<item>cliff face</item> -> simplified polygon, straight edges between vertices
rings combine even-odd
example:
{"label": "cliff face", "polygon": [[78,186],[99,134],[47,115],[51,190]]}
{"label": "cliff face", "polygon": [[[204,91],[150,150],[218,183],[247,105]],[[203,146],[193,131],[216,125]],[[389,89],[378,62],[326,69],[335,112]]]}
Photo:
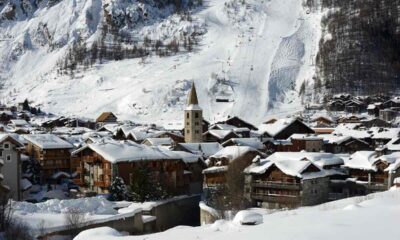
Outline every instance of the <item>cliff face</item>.
{"label": "cliff face", "polygon": [[[358,95],[377,94],[395,94],[399,92],[400,86],[400,0],[321,0],[322,8],[329,9],[327,14],[322,20],[323,32],[317,57],[317,68],[315,84],[315,89],[324,88],[328,94],[347,93]],[[308,4],[314,4],[312,0]]]}

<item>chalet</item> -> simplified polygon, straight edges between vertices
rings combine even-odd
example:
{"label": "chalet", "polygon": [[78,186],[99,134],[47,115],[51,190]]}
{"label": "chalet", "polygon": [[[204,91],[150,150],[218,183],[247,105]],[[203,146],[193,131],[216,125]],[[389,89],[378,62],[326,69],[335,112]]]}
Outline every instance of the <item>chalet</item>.
{"label": "chalet", "polygon": [[345,103],[341,100],[335,100],[328,103],[328,109],[331,111],[344,111],[345,109]]}
{"label": "chalet", "polygon": [[[327,202],[329,198],[329,190],[330,174],[331,170],[325,170],[314,162],[306,157],[302,156],[302,153],[294,153],[286,159],[286,153],[276,153],[265,159],[256,159],[254,163],[245,170],[246,177],[245,186],[246,198],[251,201],[253,206],[261,207],[270,209],[289,208],[295,208],[301,206],[309,206]],[[334,159],[333,163],[338,164],[339,160]],[[327,162],[322,159],[321,162]]]}
{"label": "chalet", "polygon": [[171,193],[177,194],[186,192],[184,177],[185,164],[178,154],[175,154],[170,151],[156,147],[150,147],[145,145],[137,144],[131,141],[125,141],[121,142],[110,139],[105,139],[88,145],[73,152],[74,157],[80,160],[80,167],[77,168],[77,175],[75,182],[79,183],[88,190],[100,193],[107,193],[113,179],[117,176],[121,177],[127,185],[134,181],[133,175],[136,170],[142,168],[150,169],[155,181],[165,185]]}
{"label": "chalet", "polygon": [[317,128],[326,127],[333,127],[331,126],[335,125],[335,121],[331,118],[327,116],[318,116],[311,119],[312,124],[313,123],[314,123],[313,127],[319,127]]}
{"label": "chalet", "polygon": [[353,99],[346,102],[345,103],[345,111],[349,113],[359,113],[364,110],[362,109],[364,108],[363,103],[357,100]]}
{"label": "chalet", "polygon": [[0,122],[6,124],[14,117],[13,113],[10,111],[0,111]]}
{"label": "chalet", "polygon": [[289,139],[291,140],[292,146],[291,152],[299,151],[314,152],[319,152],[323,150],[323,140],[320,136],[308,134],[293,134]]}
{"label": "chalet", "polygon": [[223,148],[218,142],[207,142],[203,143],[179,143],[175,146],[173,148],[174,151],[183,151],[198,155],[203,157],[206,158],[210,157],[210,156],[215,154]]}
{"label": "chalet", "polygon": [[351,136],[345,136],[341,134],[326,134],[322,135],[318,135],[323,138],[324,146],[324,150],[329,153],[353,153],[358,151],[367,150],[371,150],[372,147],[366,142],[357,138],[355,138]]}
{"label": "chalet", "polygon": [[374,119],[363,120],[362,119],[361,124],[367,128],[375,127],[379,127],[386,128],[391,127],[391,125],[390,123],[379,118],[372,118]]}
{"label": "chalet", "polygon": [[318,135],[323,134],[330,134],[334,132],[335,130],[335,128],[329,127],[313,127],[312,129],[315,133],[316,134]]}
{"label": "chalet", "polygon": [[22,192],[20,187],[21,173],[21,162],[20,158],[22,149],[24,148],[24,144],[19,141],[18,137],[14,134],[0,134],[0,160],[3,164],[2,169],[2,175],[0,181],[2,180],[2,184],[6,186],[9,190],[10,196],[16,201],[22,200]]}
{"label": "chalet", "polygon": [[263,152],[265,149],[265,147],[263,143],[257,138],[232,138],[222,143],[223,148],[224,147],[231,146],[246,146],[251,147],[258,150]]}
{"label": "chalet", "polygon": [[338,119],[338,123],[362,123],[360,122],[364,119],[360,117],[355,115],[353,115],[349,117],[342,117]]}
{"label": "chalet", "polygon": [[26,153],[34,160],[38,161],[42,168],[42,180],[45,180],[58,171],[71,172],[71,152],[73,145],[55,135],[51,134],[32,134],[30,135],[26,135],[23,137],[27,140],[28,144],[26,148]]}
{"label": "chalet", "polygon": [[400,176],[399,166],[400,168],[400,153],[396,152],[388,155],[379,156],[375,151],[359,151],[344,159],[345,161],[344,167],[348,169],[349,175],[354,182],[355,187],[346,189],[350,196],[357,195],[362,195],[374,192],[388,190],[393,184],[394,179]]}
{"label": "chalet", "polygon": [[314,133],[314,131],[304,123],[298,119],[296,118],[290,118],[288,119],[280,119],[275,121],[271,123],[265,123],[260,126],[259,129],[258,133],[260,134],[262,139],[267,138],[282,139],[286,139],[288,138],[295,133],[310,134]]}
{"label": "chalet", "polygon": [[382,108],[400,108],[400,97],[396,97],[396,98],[391,99],[387,101],[382,104]]}
{"label": "chalet", "polygon": [[369,104],[367,107],[368,116],[369,115],[377,117],[379,116],[379,109],[377,105],[373,104]]}
{"label": "chalet", "polygon": [[238,175],[234,177],[239,177],[240,173],[247,167],[251,164],[253,159],[257,156],[266,156],[262,153],[253,148],[245,146],[229,146],[222,149],[215,154],[209,157],[206,161],[208,168],[203,170],[204,180],[203,188],[206,193],[210,188],[214,188],[221,185],[223,185],[226,181],[226,176],[231,168]]}
{"label": "chalet", "polygon": [[103,112],[96,120],[97,125],[99,126],[103,126],[105,124],[113,123],[117,123],[117,117],[111,112]]}
{"label": "chalet", "polygon": [[251,130],[257,131],[259,129],[252,124],[247,122],[240,118],[236,116],[232,117],[231,117],[224,121],[219,123],[222,123],[230,125],[235,126],[235,128],[247,128]]}
{"label": "chalet", "polygon": [[203,134],[203,138],[204,142],[215,142],[222,143],[232,138],[237,138],[241,137],[232,130],[208,130],[207,132]]}
{"label": "chalet", "polygon": [[369,133],[371,133],[371,140],[374,146],[377,147],[387,144],[391,140],[400,136],[400,128],[384,128],[374,127],[369,129]]}
{"label": "chalet", "polygon": [[396,119],[396,118],[399,114],[399,112],[392,109],[383,109],[379,111],[379,118],[387,122],[391,122]]}

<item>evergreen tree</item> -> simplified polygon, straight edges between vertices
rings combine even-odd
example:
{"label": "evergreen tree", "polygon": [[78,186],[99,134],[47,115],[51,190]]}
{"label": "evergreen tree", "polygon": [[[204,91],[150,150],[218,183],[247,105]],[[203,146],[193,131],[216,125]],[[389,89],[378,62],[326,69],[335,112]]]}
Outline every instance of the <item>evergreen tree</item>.
{"label": "evergreen tree", "polygon": [[25,99],[23,103],[23,110],[30,111],[30,108],[28,99]]}
{"label": "evergreen tree", "polygon": [[127,199],[127,189],[122,178],[118,177],[115,177],[109,189],[110,193],[109,200],[112,201],[122,201]]}
{"label": "evergreen tree", "polygon": [[168,194],[164,187],[158,182],[156,182],[153,175],[148,167],[142,166],[134,171],[132,181],[130,187],[130,192],[132,200],[140,202],[160,200],[168,197]]}

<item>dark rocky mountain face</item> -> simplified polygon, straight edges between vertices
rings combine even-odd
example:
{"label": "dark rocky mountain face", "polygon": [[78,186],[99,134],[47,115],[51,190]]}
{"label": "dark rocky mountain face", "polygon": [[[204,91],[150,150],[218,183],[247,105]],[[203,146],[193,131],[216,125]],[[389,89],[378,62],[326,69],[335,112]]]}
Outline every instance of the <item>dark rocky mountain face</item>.
{"label": "dark rocky mountain face", "polygon": [[[322,24],[325,29],[325,34],[329,33],[332,36],[327,39],[322,38],[320,42],[320,49],[317,58],[318,71],[316,75],[316,88],[325,88],[329,94],[344,93],[356,94],[358,95],[388,93],[397,94],[400,88],[400,0],[322,0],[322,7],[331,9],[328,15],[323,19]],[[307,4],[313,4],[317,1],[310,0]]]}

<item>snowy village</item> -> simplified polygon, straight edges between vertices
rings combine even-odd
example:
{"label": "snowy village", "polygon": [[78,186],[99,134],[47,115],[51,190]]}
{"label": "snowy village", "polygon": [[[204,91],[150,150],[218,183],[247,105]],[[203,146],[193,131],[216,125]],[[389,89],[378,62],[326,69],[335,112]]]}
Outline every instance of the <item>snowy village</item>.
{"label": "snowy village", "polygon": [[312,240],[399,240],[400,206],[400,0],[0,0],[0,240]]}
{"label": "snowy village", "polygon": [[10,209],[4,208],[1,218],[3,226],[23,234],[28,231],[40,239],[51,239],[55,236],[75,236],[81,240],[79,233],[84,230],[108,227],[120,232],[136,235],[160,232],[179,225],[195,226],[212,224],[221,219],[237,221],[240,225],[254,225],[262,223],[263,214],[332,202],[343,199],[368,196],[400,187],[400,131],[399,122],[400,97],[390,98],[382,96],[354,99],[347,95],[337,95],[326,106],[314,105],[306,109],[299,115],[286,118],[270,118],[260,125],[256,126],[234,115],[224,121],[211,123],[204,118],[194,83],[187,97],[187,105],[183,113],[184,129],[170,129],[154,124],[139,124],[128,121],[121,121],[111,112],[102,112],[96,120],[53,116],[29,106],[29,101],[11,107],[1,106],[1,177],[2,207],[10,203]]}

